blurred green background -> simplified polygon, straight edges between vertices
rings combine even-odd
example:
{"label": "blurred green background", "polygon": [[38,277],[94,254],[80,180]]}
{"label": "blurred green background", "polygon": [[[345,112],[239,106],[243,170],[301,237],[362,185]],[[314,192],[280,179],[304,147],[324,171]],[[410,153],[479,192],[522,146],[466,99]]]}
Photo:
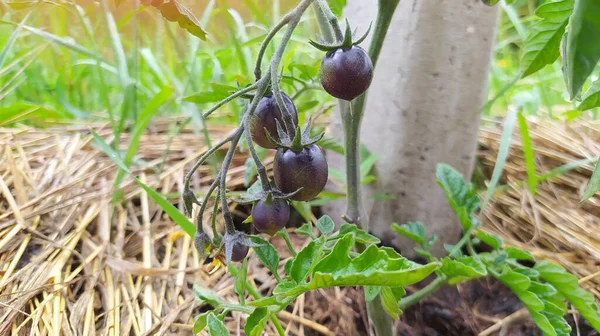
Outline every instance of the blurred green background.
{"label": "blurred green background", "polygon": [[[187,116],[192,123],[204,124],[199,113],[224,97],[238,85],[244,86],[253,80],[254,60],[260,44],[270,26],[297,1],[293,0],[188,0],[182,2],[192,10],[208,33],[208,41],[200,41],[177,26],[164,20],[154,8],[135,8],[135,1],[126,1],[118,7],[110,0],[98,1],[20,1],[0,2],[0,126],[14,125],[18,123],[40,126],[73,122],[106,121],[119,133],[132,123],[159,115]],[[598,110],[583,113],[576,110],[566,97],[564,83],[558,62],[525,79],[517,80],[521,48],[528,32],[527,28],[535,18],[534,10],[545,1],[521,0],[509,6],[502,5],[494,61],[490,70],[488,100],[481,112],[490,116],[503,116],[509,106],[517,106],[526,114],[555,119],[599,118]],[[295,99],[301,115],[326,112],[332,105],[315,80],[322,54],[308,44],[308,39],[317,37],[318,31],[313,12],[309,11],[299,26],[282,62],[284,78],[282,88]],[[237,123],[245,101],[231,103],[211,118],[210,123]]]}

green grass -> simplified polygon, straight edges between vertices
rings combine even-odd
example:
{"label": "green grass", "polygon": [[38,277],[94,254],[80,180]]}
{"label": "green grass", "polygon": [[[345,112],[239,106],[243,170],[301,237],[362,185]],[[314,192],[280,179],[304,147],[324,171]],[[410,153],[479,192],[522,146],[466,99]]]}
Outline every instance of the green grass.
{"label": "green grass", "polygon": [[[226,0],[210,1],[197,15],[210,34],[207,42],[200,41],[184,32],[177,26],[162,20],[151,7],[137,11],[125,8],[115,11],[110,0],[103,0],[100,5],[66,2],[44,3],[22,10],[14,10],[5,6],[0,22],[1,67],[0,104],[0,124],[5,124],[17,114],[36,107],[45,113],[30,113],[19,119],[39,125],[46,122],[80,119],[110,120],[116,133],[122,132],[126,124],[137,119],[138,114],[151,99],[165,87],[173,88],[173,98],[159,110],[159,115],[176,115],[192,117],[200,113],[195,105],[183,102],[184,97],[200,92],[210,91],[218,84],[235,87],[238,83],[243,86],[252,81],[253,62],[261,40],[276,18],[270,15],[257,0],[243,0],[250,9],[241,14],[234,9],[226,9],[229,5]],[[316,70],[321,54],[308,45],[308,39],[316,35],[313,18],[305,18],[282,63],[284,74],[303,77],[294,65],[305,64]],[[236,123],[244,105],[240,103],[231,103],[211,121],[221,123]],[[298,104],[327,99],[327,95],[311,89],[298,97]],[[291,95],[302,87],[285,80],[283,87]],[[210,106],[208,102],[197,106],[202,110]],[[273,11],[280,11],[279,5],[273,4]],[[121,14],[115,18],[110,9]],[[315,77],[316,71],[305,75]],[[310,83],[311,79],[305,76],[302,78]]]}

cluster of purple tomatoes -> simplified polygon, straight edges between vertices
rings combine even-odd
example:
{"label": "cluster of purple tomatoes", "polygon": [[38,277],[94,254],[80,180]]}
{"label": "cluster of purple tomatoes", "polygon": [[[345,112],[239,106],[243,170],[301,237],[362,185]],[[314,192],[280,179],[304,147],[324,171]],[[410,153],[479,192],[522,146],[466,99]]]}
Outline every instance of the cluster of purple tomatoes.
{"label": "cluster of purple tomatoes", "polygon": [[[278,133],[277,124],[284,125],[283,114],[273,95],[269,94],[262,97],[252,117],[250,124],[250,130],[253,141],[259,146],[269,149],[277,149],[273,167],[273,175],[275,183],[280,192],[284,194],[293,194],[288,198],[295,201],[309,201],[313,199],[324,189],[328,178],[328,167],[325,155],[322,149],[316,143],[309,143],[294,147],[278,147],[280,139]],[[323,89],[335,98],[351,101],[365,92],[370,85],[373,74],[373,66],[367,53],[360,47],[355,45],[345,48],[341,47],[328,52],[323,59],[320,71],[320,77]],[[253,205],[252,214],[252,223],[255,229],[259,232],[273,235],[286,225],[290,216],[290,206],[287,199],[271,197],[259,200]],[[291,98],[282,92],[284,104],[291,115],[296,128],[298,123],[298,115],[297,110]],[[232,256],[232,261],[241,261],[249,251],[247,246],[235,245]]]}

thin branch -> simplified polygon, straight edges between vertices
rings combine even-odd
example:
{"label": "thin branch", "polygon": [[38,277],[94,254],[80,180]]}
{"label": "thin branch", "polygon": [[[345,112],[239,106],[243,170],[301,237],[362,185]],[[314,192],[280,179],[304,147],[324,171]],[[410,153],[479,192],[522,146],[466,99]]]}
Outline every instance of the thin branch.
{"label": "thin branch", "polygon": [[243,125],[238,128],[242,131],[232,139],[231,146],[228,150],[223,162],[219,176],[220,184],[219,184],[222,213],[225,221],[226,231],[227,234],[232,234],[236,231],[234,226],[233,219],[230,211],[229,211],[226,193],[226,176],[235,152],[238,143],[241,137],[243,130]]}
{"label": "thin branch", "polygon": [[290,138],[293,138],[295,134],[295,128],[292,114],[291,113],[284,102],[279,86],[279,78],[278,69],[284,52],[291,37],[293,32],[298,24],[302,15],[314,0],[303,0],[296,8],[289,13],[290,19],[288,23],[287,28],[281,42],[271,60],[270,70],[271,74],[271,87],[278,106],[282,112],[284,123]]}
{"label": "thin branch", "polygon": [[329,23],[334,33],[336,42],[340,42],[343,41],[344,37],[343,33],[339,25],[337,18],[333,13],[328,5],[326,0],[316,0],[321,10],[321,12],[325,17]]}
{"label": "thin branch", "polygon": [[208,149],[206,153],[202,155],[191,169],[186,175],[184,182],[184,191],[189,190],[190,181],[196,171],[209,157],[226,143],[231,141],[238,130],[236,130],[218,143],[212,147]]}
{"label": "thin branch", "polygon": [[258,87],[258,82],[256,82],[251,85],[241,89],[235,92],[226,98],[219,102],[209,110],[203,114],[203,118],[207,118],[208,117],[214,112],[224,105],[241,96],[254,90]]}
{"label": "thin branch", "polygon": [[426,286],[420,290],[412,294],[401,299],[399,306],[400,310],[404,310],[407,308],[420,301],[429,295],[435,292],[445,284],[447,280],[445,276],[440,276],[434,280]]}
{"label": "thin branch", "polygon": [[[202,219],[203,221],[203,215],[206,209],[206,207],[210,198],[212,194],[219,184],[220,179],[220,175],[219,173],[209,188],[200,206],[200,209],[197,215],[196,224],[198,233],[199,232],[203,232]],[[217,202],[218,204],[218,199]]]}
{"label": "thin branch", "polygon": [[270,30],[265,38],[262,43],[258,53],[254,73],[257,82],[261,77],[261,66],[262,60],[266,51],[266,49],[271,41],[280,30],[289,22],[291,17],[288,13]]}

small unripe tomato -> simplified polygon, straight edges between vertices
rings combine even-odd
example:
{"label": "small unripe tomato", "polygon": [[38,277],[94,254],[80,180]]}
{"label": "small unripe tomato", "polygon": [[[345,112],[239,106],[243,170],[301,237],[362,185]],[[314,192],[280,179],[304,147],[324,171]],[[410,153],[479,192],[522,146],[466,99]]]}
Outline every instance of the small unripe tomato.
{"label": "small unripe tomato", "polygon": [[272,236],[273,235],[287,224],[290,216],[290,208],[286,200],[282,199],[273,199],[270,203],[263,200],[257,201],[252,210],[252,223],[256,230],[262,233],[266,233]]}
{"label": "small unripe tomato", "polygon": [[334,97],[345,100],[350,101],[364,93],[370,86],[373,76],[373,66],[370,58],[364,49],[359,46],[353,46],[350,48],[339,48],[329,53],[323,58],[320,71],[320,76],[322,85],[326,92]]}
{"label": "small unripe tomato", "polygon": [[309,201],[315,198],[324,188],[328,178],[328,165],[324,154],[320,147],[315,144],[302,148],[301,152],[296,152],[290,149],[281,148],[277,151],[274,162],[274,178],[277,185],[283,193],[291,193],[301,189],[291,197],[292,200],[301,201]]}
{"label": "small unripe tomato", "polygon": [[247,255],[249,251],[249,247],[238,243],[233,246],[232,252],[231,261],[235,262],[239,262],[243,260]]}
{"label": "small unripe tomato", "polygon": [[[250,120],[250,130],[253,141],[258,145],[264,148],[272,149],[276,148],[276,145],[270,142],[266,134],[265,129],[267,129],[271,137],[276,141],[280,141],[279,135],[277,129],[277,124],[276,120],[278,120],[282,128],[285,130],[285,125],[282,112],[277,104],[275,97],[272,95],[267,95],[261,98],[255,111]],[[282,92],[283,100],[287,109],[292,115],[295,128],[298,123],[298,114],[295,105],[289,96]]]}

